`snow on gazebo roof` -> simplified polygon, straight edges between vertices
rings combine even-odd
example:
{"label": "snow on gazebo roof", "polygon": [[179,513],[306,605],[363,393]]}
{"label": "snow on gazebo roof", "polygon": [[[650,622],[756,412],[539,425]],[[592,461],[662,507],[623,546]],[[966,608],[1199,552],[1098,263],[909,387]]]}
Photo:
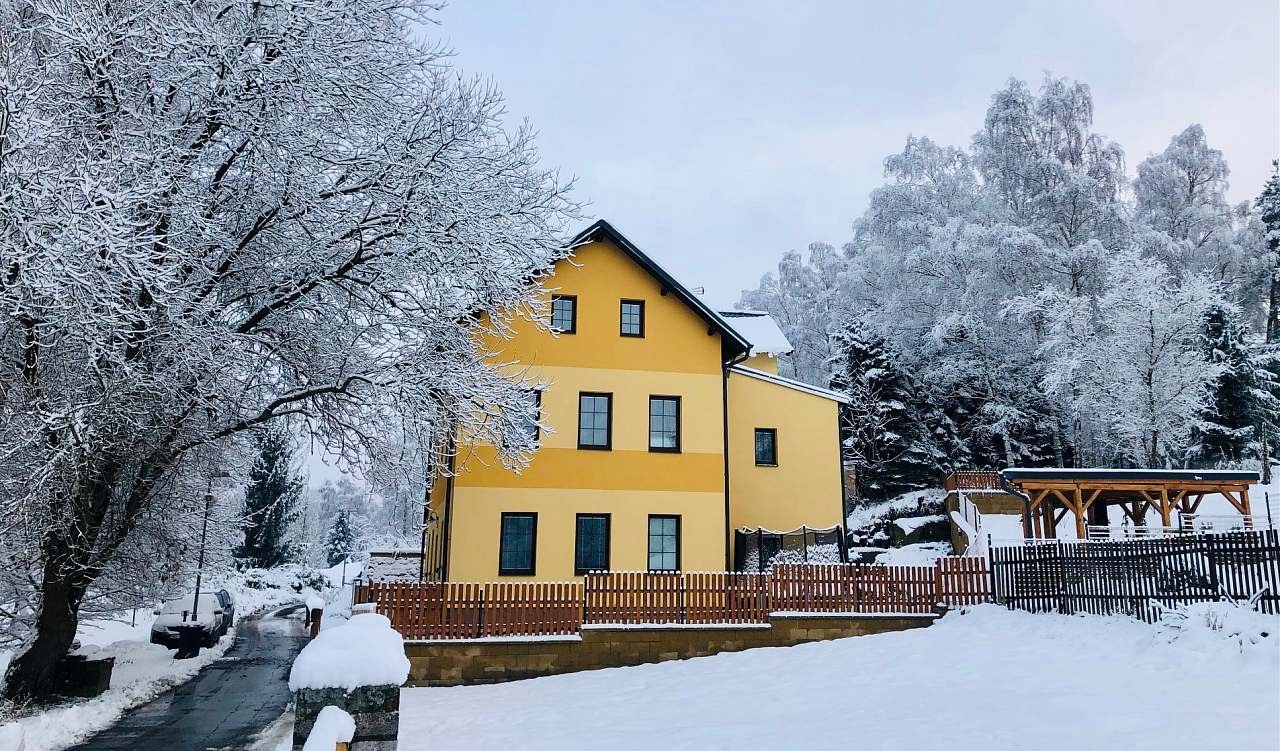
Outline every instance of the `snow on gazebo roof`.
{"label": "snow on gazebo roof", "polygon": [[772,317],[766,311],[744,310],[720,311],[720,313],[737,332],[751,344],[751,354],[761,354],[782,355],[791,353],[793,347]]}
{"label": "snow on gazebo roof", "polygon": [[1259,481],[1259,475],[1256,471],[1220,470],[1126,469],[1095,468],[1008,468],[1000,472],[1008,480],[1039,480],[1086,481],[1109,480],[1153,481],[1250,482]]}

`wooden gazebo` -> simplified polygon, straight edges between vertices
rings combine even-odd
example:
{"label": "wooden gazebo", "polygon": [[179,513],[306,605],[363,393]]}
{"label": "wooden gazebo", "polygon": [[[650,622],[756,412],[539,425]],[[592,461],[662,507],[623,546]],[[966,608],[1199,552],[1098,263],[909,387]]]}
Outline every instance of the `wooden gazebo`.
{"label": "wooden gazebo", "polygon": [[1251,512],[1249,487],[1259,481],[1259,473],[1248,471],[1043,468],[1010,468],[1000,473],[1005,488],[1019,492],[1026,500],[1026,533],[1032,538],[1057,538],[1057,526],[1068,513],[1073,513],[1077,537],[1084,540],[1089,524],[1106,524],[1108,508],[1119,508],[1136,527],[1146,526],[1146,514],[1152,509],[1159,515],[1161,527],[1171,528],[1175,510],[1184,515],[1194,515],[1206,495],[1220,494],[1242,515],[1246,527],[1250,525]]}

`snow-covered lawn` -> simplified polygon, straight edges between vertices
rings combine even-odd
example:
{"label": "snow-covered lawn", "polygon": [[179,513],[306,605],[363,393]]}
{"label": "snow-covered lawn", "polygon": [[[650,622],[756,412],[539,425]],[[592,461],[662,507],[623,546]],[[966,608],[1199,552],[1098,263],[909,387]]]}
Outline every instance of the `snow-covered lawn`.
{"label": "snow-covered lawn", "polygon": [[667,663],[572,674],[486,686],[405,689],[402,693],[401,751],[480,749],[779,749],[810,748],[995,750],[1010,749],[1246,750],[1280,748],[1280,619],[1244,614],[1270,630],[1271,637],[1245,649],[1222,633],[1194,627],[1179,637],[1168,629],[1119,618],[1036,615],[983,606],[949,615],[930,628],[783,648],[768,648]]}

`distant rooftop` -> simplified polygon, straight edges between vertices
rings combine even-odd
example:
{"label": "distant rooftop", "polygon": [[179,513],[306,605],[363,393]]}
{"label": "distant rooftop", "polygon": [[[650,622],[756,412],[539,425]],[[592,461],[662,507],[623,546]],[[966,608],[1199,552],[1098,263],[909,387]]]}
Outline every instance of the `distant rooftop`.
{"label": "distant rooftop", "polygon": [[772,317],[766,311],[746,310],[734,310],[732,311],[719,311],[721,316],[727,320],[730,326],[752,344],[751,354],[769,354],[774,356],[788,354],[792,351],[793,347]]}

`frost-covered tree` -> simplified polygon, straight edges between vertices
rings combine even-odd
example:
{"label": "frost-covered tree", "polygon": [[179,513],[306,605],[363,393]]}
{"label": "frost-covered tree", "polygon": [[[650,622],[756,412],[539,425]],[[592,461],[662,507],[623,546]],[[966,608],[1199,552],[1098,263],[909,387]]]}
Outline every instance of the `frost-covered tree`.
{"label": "frost-covered tree", "polygon": [[[884,337],[898,361],[952,425],[959,444],[945,451],[958,463],[995,468],[1011,465],[1180,465],[1220,367],[1204,360],[1199,314],[1210,301],[1241,308],[1246,325],[1261,325],[1280,291],[1280,177],[1272,181],[1255,208],[1228,205],[1225,195],[1228,167],[1201,127],[1193,125],[1173,137],[1167,149],[1143,161],[1130,182],[1121,146],[1093,130],[1094,102],[1083,83],[1047,76],[1037,91],[1014,79],[993,95],[980,128],[967,147],[938,145],[926,137],[910,136],[902,150],[884,159],[886,183],[873,191],[844,254],[846,263],[820,310],[829,342],[833,323],[856,318]],[[744,293],[744,302],[768,292],[768,310],[817,310],[814,295],[774,286]]]}
{"label": "frost-covered tree", "polygon": [[328,566],[334,566],[346,559],[354,552],[357,546],[358,536],[352,521],[350,511],[343,510],[336,515],[325,539],[324,548],[325,561]]}
{"label": "frost-covered tree", "polygon": [[275,567],[291,559],[295,553],[291,540],[291,527],[299,516],[298,508],[304,483],[293,467],[294,455],[291,435],[284,425],[273,425],[260,431],[256,438],[258,455],[249,473],[249,483],[245,490],[241,525],[243,540],[233,554],[246,565],[263,568]]}
{"label": "frost-covered tree", "polygon": [[75,3],[17,0],[0,5],[0,388],[0,518],[29,548],[23,575],[32,585],[34,636],[8,667],[7,696],[43,696],[52,691],[56,664],[72,643],[80,604],[141,526],[171,515],[176,499],[202,496],[198,474],[254,431],[286,416],[315,441],[352,464],[389,453],[389,445],[416,447],[395,461],[401,471],[424,473],[430,455],[445,452],[440,425],[451,424],[504,448],[504,461],[519,463],[530,445],[504,407],[520,400],[520,385],[487,366],[470,333],[479,310],[499,334],[510,317],[536,303],[531,288],[563,253],[562,234],[574,210],[559,179],[540,166],[528,131],[502,128],[502,99],[490,84],[457,76],[440,47],[418,40],[434,6],[418,0],[304,0],[279,5],[235,0],[213,5],[165,0]]}
{"label": "frost-covered tree", "polygon": [[808,259],[794,251],[786,253],[778,265],[777,273],[764,275],[758,288],[743,294],[739,305],[744,308],[767,311],[783,330],[793,348],[793,353],[779,364],[781,374],[824,387],[830,379],[828,365],[834,353],[833,336],[840,313],[842,296],[840,286],[848,262],[831,246],[824,243],[814,243],[809,246]]}
{"label": "frost-covered tree", "polygon": [[1202,273],[1229,286],[1239,284],[1245,254],[1238,235],[1237,216],[1226,199],[1229,169],[1221,151],[1211,148],[1201,125],[1191,125],[1172,139],[1165,151],[1139,164],[1134,186],[1137,233],[1145,252],[1162,260],[1176,277],[1186,273]]}
{"label": "frost-covered tree", "polygon": [[1280,160],[1273,162],[1273,172],[1256,202],[1261,228],[1262,241],[1259,245],[1258,257],[1253,261],[1254,278],[1265,291],[1265,337],[1268,344],[1280,344]]}
{"label": "frost-covered tree", "polygon": [[1023,309],[1047,322],[1046,350],[1050,354],[1044,388],[1061,402],[1080,431],[1088,433],[1091,440],[1104,442],[1104,453],[1094,453],[1094,461],[1106,462],[1108,455],[1141,467],[1166,467],[1181,463],[1181,455],[1211,401],[1213,386],[1226,367],[1210,359],[1201,347],[1200,333],[1206,311],[1221,301],[1213,285],[1195,276],[1178,283],[1161,263],[1130,251],[1116,255],[1108,268],[1112,288],[1096,299],[1074,298],[1060,291],[1043,291],[1035,307]]}

